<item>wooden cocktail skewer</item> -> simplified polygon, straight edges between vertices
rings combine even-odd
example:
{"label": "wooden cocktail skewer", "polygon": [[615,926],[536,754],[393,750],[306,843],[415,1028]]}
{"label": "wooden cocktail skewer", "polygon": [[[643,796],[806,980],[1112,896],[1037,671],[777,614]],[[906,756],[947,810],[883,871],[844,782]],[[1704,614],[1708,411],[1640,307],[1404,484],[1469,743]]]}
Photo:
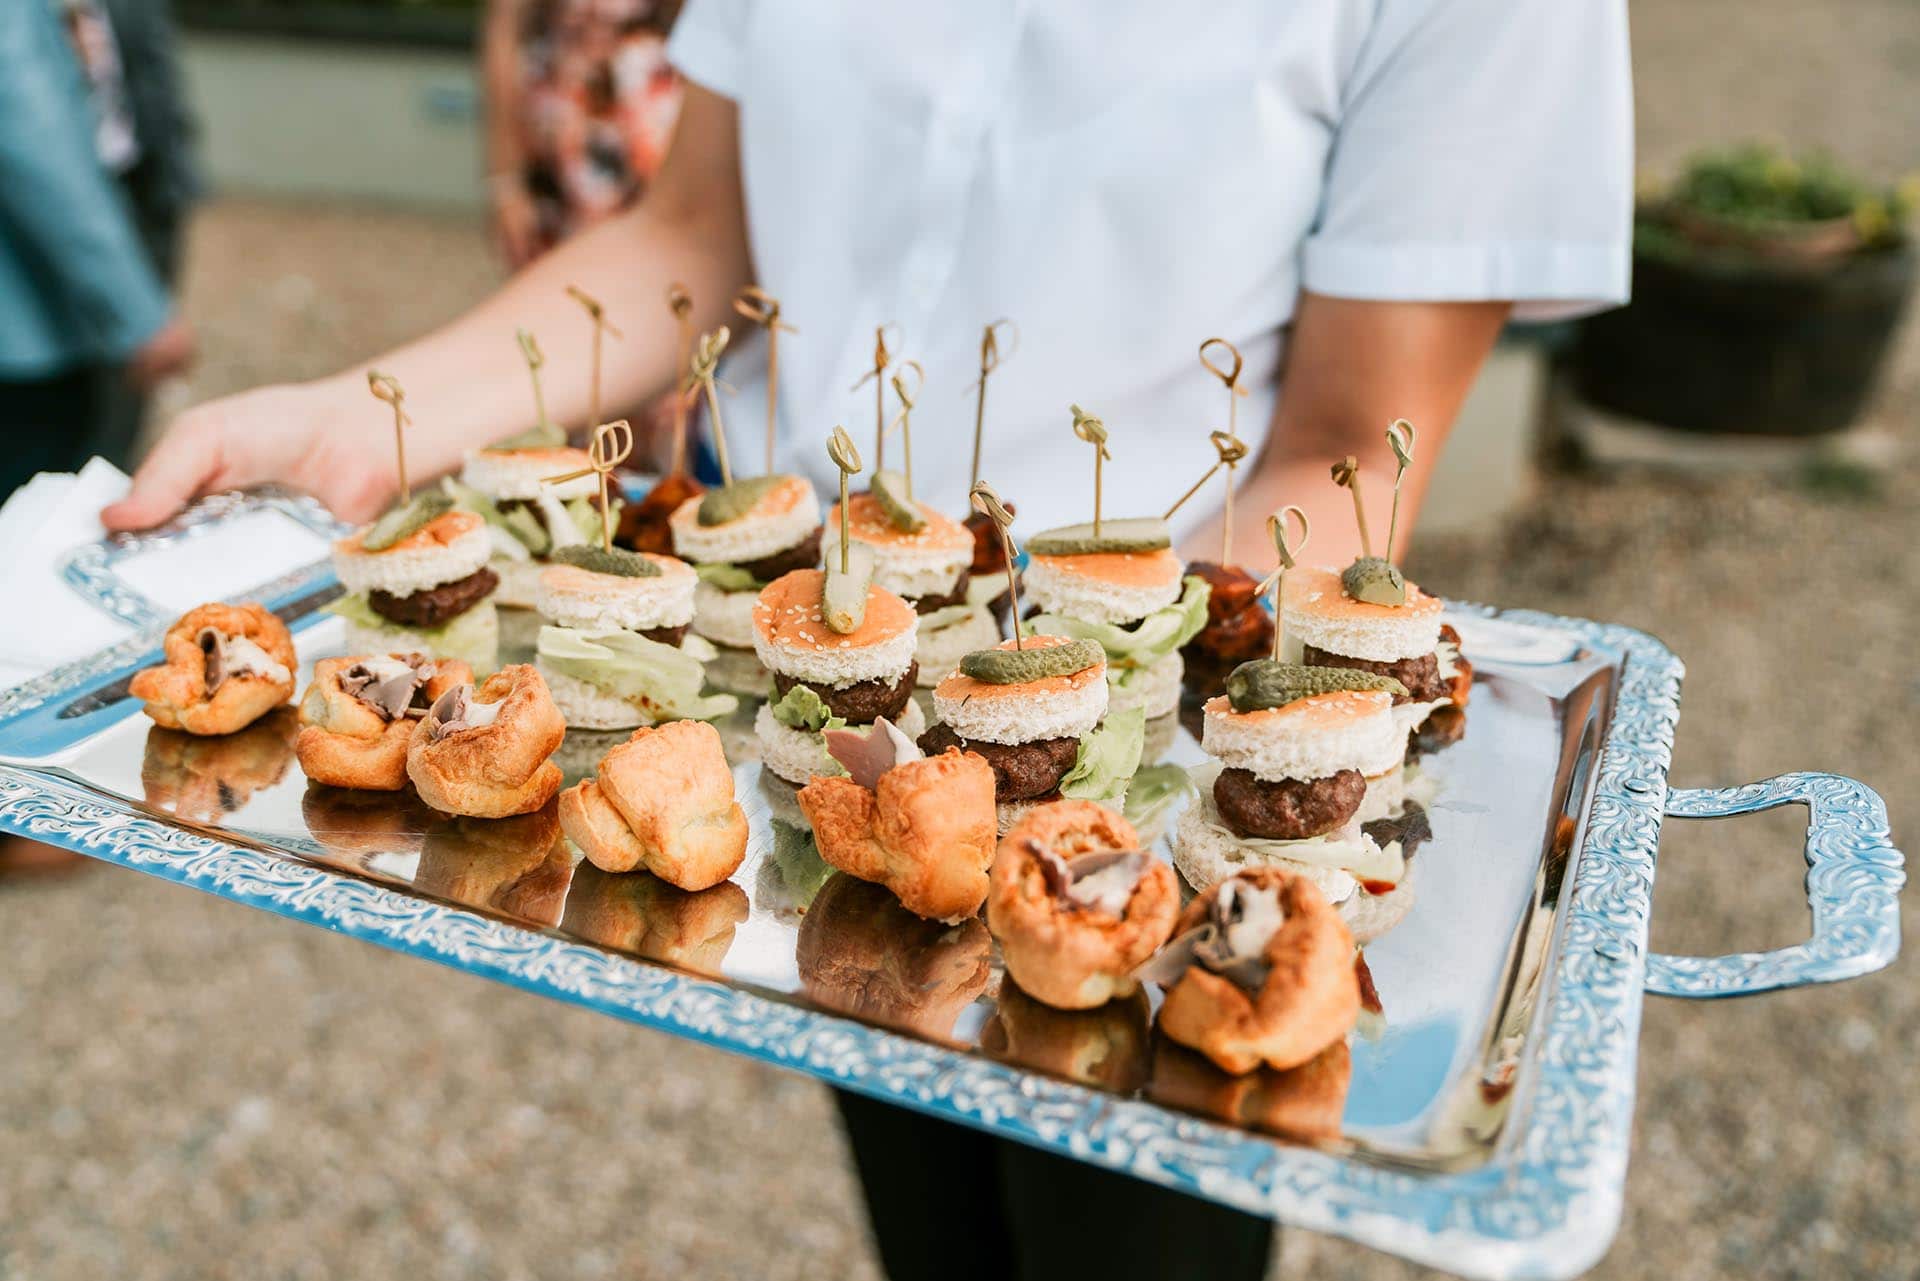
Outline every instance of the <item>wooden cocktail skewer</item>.
{"label": "wooden cocktail skewer", "polygon": [[394,376],[371,370],[367,374],[370,393],[376,398],[392,406],[394,413],[394,428],[398,482],[403,504],[410,501],[411,493],[407,473],[404,446],[404,427],[412,421],[403,409],[404,391]]}
{"label": "wooden cocktail skewer", "polygon": [[1332,478],[1336,484],[1349,489],[1352,496],[1363,558],[1371,559],[1373,554],[1361,490],[1359,465],[1356,456],[1349,455],[1331,468]]}
{"label": "wooden cocktail skewer", "polygon": [[1009,593],[1012,605],[1012,628],[1016,650],[1023,649],[1022,620],[1017,591],[1017,575],[1014,564],[1018,551],[1010,533],[1013,517],[990,485],[982,480],[973,484],[970,491],[970,501],[973,508],[985,515],[994,523],[999,533],[1009,582]]}
{"label": "wooden cocktail skewer", "polygon": [[1411,462],[1417,434],[1412,424],[1404,419],[1398,419],[1386,429],[1386,438],[1397,460],[1397,468],[1394,482],[1388,541],[1386,547],[1388,559],[1392,560],[1397,530],[1397,519],[1402,480]]}
{"label": "wooden cocktail skewer", "polygon": [[589,418],[589,430],[595,429],[600,424],[602,348],[604,334],[610,333],[618,339],[624,336],[606,317],[604,307],[599,301],[572,284],[565,287],[567,294],[580,303],[587,312],[593,325]]}
{"label": "wooden cocktail skewer", "polygon": [[597,425],[593,430],[588,447],[589,467],[544,479],[543,483],[562,483],[590,475],[597,476],[600,501],[600,513],[604,550],[612,550],[613,525],[610,500],[610,481],[615,469],[631,455],[634,443],[633,433],[627,419]]}
{"label": "wooden cocktail skewer", "polygon": [[[985,399],[988,378],[1004,360],[1011,357],[1017,349],[1019,340],[1018,329],[1010,319],[1002,318],[984,328],[980,350],[979,378],[970,390],[977,389],[970,486],[978,485],[981,466]],[[1013,334],[1013,343],[1002,353],[996,333],[1003,325]]]}
{"label": "wooden cocktail skewer", "polygon": [[[1247,450],[1245,443],[1232,437],[1227,433],[1215,430],[1209,434],[1209,439],[1217,453],[1216,462],[1164,513],[1163,520],[1170,520],[1177,511],[1203,488],[1223,466],[1231,468],[1245,457]],[[1229,512],[1231,500],[1229,496]]]}
{"label": "wooden cocktail skewer", "polygon": [[1102,420],[1089,414],[1076,404],[1070,407],[1073,417],[1073,431],[1077,437],[1094,445],[1094,510],[1092,526],[1094,538],[1100,537],[1102,513],[1102,463],[1111,457],[1107,447],[1108,433]]}
{"label": "wooden cocktail skewer", "polygon": [[796,329],[782,320],[780,302],[756,285],[746,285],[733,302],[734,310],[745,318],[764,327],[767,333],[767,397],[765,439],[765,472],[772,475],[774,469],[778,380],[778,341],[781,330],[797,334]]}
{"label": "wooden cocktail skewer", "polygon": [[540,374],[545,361],[534,334],[529,331],[522,329],[516,331],[516,338],[528,369],[536,412],[536,428],[544,428],[549,425]]}
{"label": "wooden cocktail skewer", "polygon": [[[900,363],[890,381],[901,403],[901,408],[889,430],[896,426],[900,428],[903,436],[904,476],[907,501],[913,501],[913,481],[910,416],[925,381],[924,370],[917,360],[909,359]],[[915,376],[912,392],[909,391],[903,377],[910,370]]]}
{"label": "wooden cocktail skewer", "polygon": [[[1237,448],[1232,458],[1228,459],[1225,449],[1220,453],[1228,472],[1223,504],[1221,566],[1225,567],[1230,559],[1234,518],[1235,482],[1238,462],[1245,456],[1246,450],[1237,435],[1237,401],[1249,393],[1238,384],[1244,363],[1241,354],[1235,345],[1225,338],[1213,337],[1204,341],[1199,347],[1199,357],[1203,366],[1225,384],[1229,398],[1229,422],[1227,435]],[[1215,365],[1209,355],[1209,348],[1217,345],[1231,354],[1231,366],[1225,369]]]}
{"label": "wooden cocktail skewer", "polygon": [[[691,316],[693,300],[683,285],[675,282],[667,289],[666,300],[675,318],[678,332],[675,368],[685,370],[690,364],[694,340],[694,330]],[[669,475],[679,475],[685,473],[689,398],[682,395],[673,397],[673,438],[671,450]]]}
{"label": "wooden cocktail skewer", "polygon": [[875,449],[874,471],[882,469],[884,458],[885,415],[884,410],[885,373],[892,360],[885,337],[889,325],[882,325],[875,328],[874,366],[871,371],[861,377],[850,390],[857,390],[871,379],[875,384]]}
{"label": "wooden cocktail skewer", "polygon": [[[1284,573],[1295,566],[1297,557],[1304,549],[1310,539],[1310,523],[1304,510],[1296,505],[1288,505],[1267,518],[1267,529],[1274,544],[1279,562],[1274,572],[1256,588],[1256,595],[1271,591],[1275,628],[1272,655],[1273,661],[1281,662],[1284,634],[1283,597]],[[1300,528],[1298,540],[1289,546],[1286,539],[1286,525],[1288,517],[1297,517]]]}
{"label": "wooden cocktail skewer", "polygon": [[730,341],[730,330],[725,325],[700,336],[690,363],[688,388],[689,392],[703,389],[707,401],[718,463],[724,487],[733,484],[725,431],[716,386],[718,361]]}
{"label": "wooden cocktail skewer", "polygon": [[839,549],[840,571],[843,575],[849,572],[850,514],[849,478],[861,470],[862,461],[850,436],[842,426],[836,425],[829,439],[828,452],[839,472],[839,496],[840,542]]}

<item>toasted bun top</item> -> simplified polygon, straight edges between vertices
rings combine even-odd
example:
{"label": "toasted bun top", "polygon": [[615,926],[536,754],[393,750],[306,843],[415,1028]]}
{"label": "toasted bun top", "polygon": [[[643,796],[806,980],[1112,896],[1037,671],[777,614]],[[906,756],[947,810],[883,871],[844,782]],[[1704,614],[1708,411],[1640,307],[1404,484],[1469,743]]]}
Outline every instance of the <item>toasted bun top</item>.
{"label": "toasted bun top", "polygon": [[701,526],[698,517],[703,495],[695,495],[675,510],[669,519],[672,526],[691,526],[695,529],[719,530],[789,514],[810,502],[817,508],[817,500],[810,482],[800,476],[784,475],[779,478],[780,483],[770,488],[741,516],[719,525]]}
{"label": "toasted bun top", "polygon": [[1107,552],[1060,556],[1031,556],[1029,561],[1060,575],[1120,588],[1178,588],[1184,571],[1183,562],[1171,548],[1145,552],[1117,553]]}
{"label": "toasted bun top", "polygon": [[[935,697],[938,702],[988,702],[1007,698],[1022,699],[1047,694],[1055,694],[1081,690],[1096,682],[1105,683],[1106,663],[1099,661],[1071,675],[1046,677],[1037,680],[1012,684],[998,684],[977,680],[956,669],[936,686]],[[1049,648],[1068,643],[1069,638],[1054,636],[1025,636],[1022,644],[1028,648]],[[993,648],[1009,651],[1015,649],[1015,642],[1009,638]]]}
{"label": "toasted bun top", "polygon": [[548,565],[540,571],[541,589],[559,598],[602,599],[615,597],[690,593],[695,573],[690,565],[676,557],[654,553],[637,553],[661,568],[660,576],[634,577],[592,571],[578,566],[561,563]]}
{"label": "toasted bun top", "polygon": [[[964,549],[970,558],[974,542],[972,534],[961,524],[923,503],[915,503],[926,524],[917,532],[904,531],[894,525],[877,499],[870,494],[852,496],[849,506],[850,538],[887,550],[941,552],[953,552]],[[837,542],[840,516],[839,503],[834,503],[824,523],[832,539]]]}
{"label": "toasted bun top", "polygon": [[1414,618],[1438,618],[1444,608],[1442,600],[1428,594],[1411,582],[1407,583],[1407,604],[1399,606],[1384,605],[1356,600],[1344,593],[1340,571],[1327,567],[1303,567],[1288,571],[1285,582],[1284,605],[1287,609],[1329,620],[1392,621]]}
{"label": "toasted bun top", "polygon": [[475,530],[483,527],[485,521],[478,514],[461,510],[450,510],[388,547],[377,552],[365,550],[361,541],[371,526],[364,527],[335,542],[334,549],[337,554],[349,556],[386,556],[408,551],[431,551],[451,545]]}
{"label": "toasted bun top", "polygon": [[591,460],[586,450],[566,446],[543,446],[507,451],[484,449],[471,452],[465,456],[461,476],[462,482],[498,500],[527,500],[537,497],[545,483],[556,498],[565,499],[587,495],[597,491],[597,481],[591,473],[563,482],[548,484],[549,478],[587,470]]}
{"label": "toasted bun top", "polygon": [[1356,721],[1390,712],[1393,697],[1386,691],[1364,690],[1340,690],[1300,699],[1280,707],[1249,712],[1236,712],[1225,695],[1219,695],[1207,701],[1203,710],[1208,717],[1220,717],[1245,730],[1298,736],[1328,733],[1344,729]]}
{"label": "toasted bun top", "polygon": [[858,629],[844,634],[831,630],[822,617],[822,595],[825,573],[816,569],[801,569],[783,575],[761,591],[754,607],[754,627],[758,644],[778,649],[826,651],[864,648],[894,640],[918,627],[915,610],[899,597],[875,585],[869,589],[864,619]]}

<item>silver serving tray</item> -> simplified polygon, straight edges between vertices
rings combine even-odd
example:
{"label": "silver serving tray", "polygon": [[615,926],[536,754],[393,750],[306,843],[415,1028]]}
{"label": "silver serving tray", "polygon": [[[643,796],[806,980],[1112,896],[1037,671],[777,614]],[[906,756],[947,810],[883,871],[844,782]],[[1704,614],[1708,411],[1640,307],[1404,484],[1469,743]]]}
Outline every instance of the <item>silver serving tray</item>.
{"label": "silver serving tray", "polygon": [[[1469,1276],[1575,1276],[1604,1254],[1622,1210],[1642,991],[1714,998],[1844,978],[1886,966],[1898,950],[1897,892],[1905,877],[1878,796],[1850,778],[1798,773],[1737,789],[1668,790],[1667,777],[1682,665],[1655,640],[1630,628],[1454,604],[1448,611],[1477,670],[1466,738],[1422,765],[1431,835],[1411,860],[1417,903],[1406,922],[1365,951],[1381,1004],[1349,1049],[1298,1072],[1233,1079],[1153,1035],[1146,998],[1075,1016],[1052,1012],[1005,986],[983,924],[948,928],[917,922],[877,889],[830,873],[810,848],[789,788],[754,762],[750,708],[721,726],[753,829],[747,861],[729,883],[689,896],[644,875],[608,876],[575,859],[549,814],[493,823],[447,820],[406,799],[308,787],[292,759],[290,711],[229,739],[198,740],[152,727],[132,700],[111,701],[129,673],[158,659],[158,629],[0,695],[0,828],[820,1078],[838,1085],[1285,1222],[1337,1234]],[[1646,955],[1653,869],[1662,816],[1721,817],[1792,803],[1808,805],[1810,940],[1775,952],[1711,958]],[[252,509],[256,501],[224,498],[181,528],[83,553],[74,584],[131,620],[116,561]],[[305,682],[313,660],[339,651],[339,621],[309,612],[294,622]],[[309,604],[327,590],[322,566],[263,587],[268,605]],[[562,755],[571,778],[584,773],[621,734],[571,734]],[[1176,768],[1205,759],[1191,733],[1168,723],[1159,762]],[[265,500],[308,524],[314,511]]]}

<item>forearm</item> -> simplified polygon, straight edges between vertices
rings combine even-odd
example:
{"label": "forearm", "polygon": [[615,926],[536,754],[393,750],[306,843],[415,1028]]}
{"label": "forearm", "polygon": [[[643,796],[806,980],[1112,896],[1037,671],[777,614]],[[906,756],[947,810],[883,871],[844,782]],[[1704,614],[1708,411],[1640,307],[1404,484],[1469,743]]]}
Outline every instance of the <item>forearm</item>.
{"label": "forearm", "polygon": [[[1280,400],[1265,449],[1251,468],[1243,470],[1235,504],[1234,561],[1261,575],[1272,567],[1275,552],[1265,530],[1265,516],[1290,503],[1303,507],[1313,526],[1307,561],[1317,564],[1346,564],[1362,551],[1350,495],[1331,481],[1330,466],[1348,454],[1358,459],[1373,553],[1398,557],[1406,550],[1433,467],[1462,405],[1510,309],[1507,303],[1379,303],[1303,295],[1289,339]],[[1403,482],[1393,551],[1387,551],[1395,461],[1384,429],[1398,417],[1408,419],[1418,430],[1414,461]],[[1220,555],[1220,530],[1217,514],[1188,541],[1189,556],[1211,559]]]}

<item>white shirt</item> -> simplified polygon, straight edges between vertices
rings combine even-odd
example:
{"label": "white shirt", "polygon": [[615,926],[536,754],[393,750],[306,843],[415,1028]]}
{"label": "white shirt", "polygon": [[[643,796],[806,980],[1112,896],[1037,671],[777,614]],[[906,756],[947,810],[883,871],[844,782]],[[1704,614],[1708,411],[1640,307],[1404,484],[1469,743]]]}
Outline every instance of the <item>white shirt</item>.
{"label": "white shirt", "polygon": [[[823,443],[836,423],[845,424],[872,466],[873,387],[850,388],[871,366],[875,325],[897,324],[896,355],[917,358],[928,375],[913,418],[916,496],[956,515],[965,511],[981,327],[1005,315],[1018,323],[1022,343],[990,381],[983,476],[1020,509],[1017,532],[1090,518],[1092,448],[1071,434],[1070,402],[1100,416],[1112,434],[1103,509],[1110,517],[1161,513],[1214,460],[1206,432],[1226,426],[1226,392],[1195,355],[1202,339],[1224,335],[1245,354],[1239,432],[1257,450],[1273,414],[1282,335],[1299,291],[1377,300],[1517,300],[1520,318],[1562,317],[1627,297],[1632,193],[1631,89],[1624,0],[1246,0],[1203,7],[1123,0],[979,0],[860,4],[847,0],[690,0],[679,19],[668,54],[688,78],[737,102],[745,202],[755,274],[799,331],[780,342],[780,466],[835,483]],[[726,364],[731,455],[758,465],[764,419],[764,353],[746,344]],[[1180,515],[1194,521],[1218,504],[1218,482]]]}

